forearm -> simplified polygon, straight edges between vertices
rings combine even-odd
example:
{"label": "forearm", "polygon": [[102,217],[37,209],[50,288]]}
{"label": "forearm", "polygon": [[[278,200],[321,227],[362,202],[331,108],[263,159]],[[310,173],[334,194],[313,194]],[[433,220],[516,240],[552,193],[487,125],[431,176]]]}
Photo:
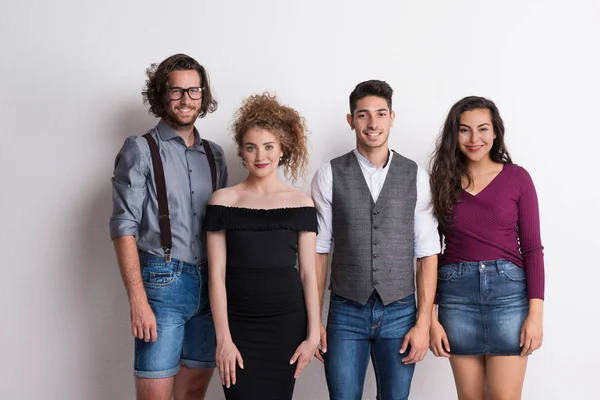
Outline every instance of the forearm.
{"label": "forearm", "polygon": [[308,332],[308,339],[316,342],[319,340],[321,320],[318,285],[317,284],[316,274],[308,272],[301,275],[301,280],[303,285],[305,302],[307,312]]}
{"label": "forearm", "polygon": [[135,237],[131,236],[123,236],[114,239],[113,242],[120,271],[128,296],[130,301],[148,301],[142,279],[139,256]]}
{"label": "forearm", "polygon": [[529,299],[529,311],[528,315],[531,317],[537,318],[541,320],[543,320],[543,307],[544,301],[540,299],[534,298],[536,299]]}
{"label": "forearm", "polygon": [[417,324],[422,324],[429,328],[435,311],[434,306],[434,302],[437,280],[437,255],[427,256],[417,260],[417,301],[418,305],[417,318]]}
{"label": "forearm", "polygon": [[224,276],[220,276],[219,274],[209,274],[209,295],[211,308],[217,341],[220,342],[231,340],[231,335],[228,322],[226,290]]}
{"label": "forearm", "polygon": [[322,310],[323,303],[326,283],[327,277],[327,273],[328,253],[316,253],[316,275],[318,291],[319,306],[319,310]]}

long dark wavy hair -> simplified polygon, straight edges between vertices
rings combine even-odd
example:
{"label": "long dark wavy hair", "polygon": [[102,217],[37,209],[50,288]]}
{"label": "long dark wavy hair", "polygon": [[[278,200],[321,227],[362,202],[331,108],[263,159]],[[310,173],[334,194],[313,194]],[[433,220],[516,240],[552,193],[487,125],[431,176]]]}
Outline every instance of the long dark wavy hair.
{"label": "long dark wavy hair", "polygon": [[461,116],[464,112],[479,109],[486,109],[490,111],[494,132],[496,136],[489,154],[492,161],[510,165],[512,161],[504,142],[504,124],[498,109],[493,101],[482,97],[470,96],[462,99],[452,106],[444,124],[443,129],[438,137],[435,150],[432,156],[430,182],[431,187],[433,208],[442,232],[452,226],[452,213],[454,205],[462,199],[463,178],[467,178],[467,187],[473,183],[473,179],[467,167],[467,161],[458,148],[458,134]]}
{"label": "long dark wavy hair", "polygon": [[166,116],[167,112],[168,96],[168,81],[169,75],[172,71],[181,70],[194,70],[198,72],[202,89],[202,101],[198,118],[203,118],[208,113],[212,113],[217,109],[218,105],[217,101],[213,98],[210,87],[209,78],[205,68],[190,56],[183,54],[176,54],[166,59],[158,65],[153,63],[146,71],[147,76],[146,87],[142,92],[144,103],[149,103],[150,107],[149,112],[158,118],[162,118]]}

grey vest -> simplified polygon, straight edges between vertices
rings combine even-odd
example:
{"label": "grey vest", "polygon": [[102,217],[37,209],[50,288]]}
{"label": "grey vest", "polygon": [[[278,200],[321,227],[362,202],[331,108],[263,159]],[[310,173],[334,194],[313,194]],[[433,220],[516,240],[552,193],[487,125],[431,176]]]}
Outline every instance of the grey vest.
{"label": "grey vest", "polygon": [[417,164],[394,152],[386,178],[376,204],[374,203],[354,151],[331,161],[333,182],[332,203],[332,223],[334,243],[333,258],[331,268],[331,290],[338,295],[365,304],[375,289],[385,305],[414,293],[414,218],[417,196]]}

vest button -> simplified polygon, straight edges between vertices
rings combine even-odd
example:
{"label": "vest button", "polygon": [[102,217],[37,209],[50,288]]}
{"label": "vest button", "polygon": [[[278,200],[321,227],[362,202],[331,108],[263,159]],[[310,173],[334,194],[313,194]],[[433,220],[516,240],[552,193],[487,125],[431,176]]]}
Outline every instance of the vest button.
{"label": "vest button", "polygon": [[374,257],[373,258],[375,259],[379,257],[380,256],[376,254],[372,256]]}
{"label": "vest button", "polygon": [[375,210],[374,212],[373,210],[373,215],[377,215],[379,212]]}
{"label": "vest button", "polygon": [[378,244],[378,242],[373,242],[373,246],[377,246]]}
{"label": "vest button", "polygon": [[374,225],[373,227],[374,229],[378,229],[378,225]]}
{"label": "vest button", "polygon": [[379,281],[375,280],[373,280],[373,284],[376,285],[380,284],[379,283]]}

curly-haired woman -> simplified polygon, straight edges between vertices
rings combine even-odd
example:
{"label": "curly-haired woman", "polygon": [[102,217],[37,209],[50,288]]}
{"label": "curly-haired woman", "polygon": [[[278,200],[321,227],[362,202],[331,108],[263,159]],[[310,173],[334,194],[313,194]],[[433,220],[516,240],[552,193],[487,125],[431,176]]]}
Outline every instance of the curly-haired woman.
{"label": "curly-haired woman", "polygon": [[238,185],[215,192],[206,211],[205,222],[208,243],[210,300],[217,338],[216,362],[227,399],[291,399],[296,378],[314,355],[319,338],[320,317],[315,265],[317,218],[312,200],[305,194],[288,186],[277,176],[278,166],[282,166],[285,176],[294,181],[301,177],[307,164],[306,130],[303,118],[294,110],[278,103],[274,96],[265,94],[248,97],[237,112],[234,127],[234,138],[243,164],[248,170],[248,177]]}

